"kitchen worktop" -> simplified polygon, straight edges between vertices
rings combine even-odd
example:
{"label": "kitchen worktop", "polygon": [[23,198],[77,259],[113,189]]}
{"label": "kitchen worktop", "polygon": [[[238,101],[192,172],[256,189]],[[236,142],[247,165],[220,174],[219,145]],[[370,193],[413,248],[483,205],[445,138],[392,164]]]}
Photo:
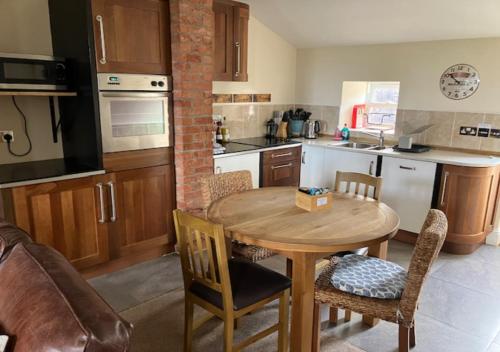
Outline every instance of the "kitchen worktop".
{"label": "kitchen worktop", "polygon": [[237,139],[227,143],[222,144],[226,149],[224,153],[218,154],[214,154],[214,159],[226,157],[231,156],[242,155],[252,153],[260,152],[270,150],[282,149],[292,147],[296,147],[301,145],[301,141],[290,140],[268,139],[261,137],[251,138]]}
{"label": "kitchen worktop", "polygon": [[0,165],[0,189],[16,187],[36,184],[91,176],[105,173],[105,170],[97,170],[82,164],[72,162],[62,159],[53,159],[49,160],[37,161],[9,164]]}
{"label": "kitchen worktop", "polygon": [[358,149],[342,147],[342,144],[349,143],[345,141],[335,141],[330,137],[321,137],[317,139],[308,139],[300,138],[294,140],[304,145],[331,148],[353,152],[372,154],[390,157],[404,158],[405,159],[433,162],[452,165],[472,167],[488,167],[500,165],[500,157],[483,154],[478,154],[438,149],[431,149],[430,151],[421,153],[408,153],[395,151],[389,147],[383,150],[374,150]]}

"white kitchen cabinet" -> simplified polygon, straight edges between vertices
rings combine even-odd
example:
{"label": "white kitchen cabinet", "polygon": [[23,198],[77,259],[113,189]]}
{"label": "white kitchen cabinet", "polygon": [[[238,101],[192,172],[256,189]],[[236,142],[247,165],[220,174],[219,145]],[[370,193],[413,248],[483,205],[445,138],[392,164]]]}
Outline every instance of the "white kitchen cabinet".
{"label": "white kitchen cabinet", "polygon": [[397,212],[400,218],[400,229],[416,233],[419,233],[431,206],[436,170],[436,163],[430,162],[419,161],[383,156],[382,169],[383,184],[381,192],[381,201],[385,203]]}
{"label": "white kitchen cabinet", "polygon": [[214,173],[221,173],[235,171],[247,170],[251,171],[252,175],[252,180],[253,188],[259,188],[260,166],[260,152],[255,152],[257,153],[252,153],[240,155],[219,157],[214,159]]}
{"label": "white kitchen cabinet", "polygon": [[[333,190],[335,183],[336,171],[365,173],[366,174],[375,175],[377,166],[377,155],[373,154],[364,153],[340,150],[341,149],[327,149],[325,153],[324,170],[325,185]],[[341,191],[345,191],[346,184],[343,183],[340,188]],[[354,192],[355,184],[351,185],[351,192]],[[370,189],[369,196],[373,196],[373,189]],[[364,192],[364,188],[360,188],[360,192]]]}
{"label": "white kitchen cabinet", "polygon": [[300,176],[300,187],[325,187],[324,168],[324,161],[325,147],[317,147],[313,146],[303,145],[302,148],[301,171]]}

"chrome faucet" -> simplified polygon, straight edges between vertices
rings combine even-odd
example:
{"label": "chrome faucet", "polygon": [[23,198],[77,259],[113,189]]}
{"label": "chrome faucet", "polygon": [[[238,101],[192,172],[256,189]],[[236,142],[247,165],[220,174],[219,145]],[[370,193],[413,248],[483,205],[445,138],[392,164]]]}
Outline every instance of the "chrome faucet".
{"label": "chrome faucet", "polygon": [[378,137],[378,147],[381,148],[385,148],[385,135],[383,130],[380,130],[379,134],[378,135],[371,133],[363,131],[358,131],[358,132],[375,137]]}

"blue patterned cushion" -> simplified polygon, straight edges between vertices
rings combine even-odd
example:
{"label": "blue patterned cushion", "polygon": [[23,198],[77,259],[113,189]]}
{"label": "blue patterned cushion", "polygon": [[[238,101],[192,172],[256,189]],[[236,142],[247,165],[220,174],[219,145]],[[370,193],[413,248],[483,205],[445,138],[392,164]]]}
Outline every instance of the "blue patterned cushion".
{"label": "blue patterned cushion", "polygon": [[361,296],[384,299],[395,299],[400,298],[405,286],[407,275],[406,269],[396,264],[376,258],[353,254],[343,257],[336,266],[331,279],[332,286],[342,291]]}

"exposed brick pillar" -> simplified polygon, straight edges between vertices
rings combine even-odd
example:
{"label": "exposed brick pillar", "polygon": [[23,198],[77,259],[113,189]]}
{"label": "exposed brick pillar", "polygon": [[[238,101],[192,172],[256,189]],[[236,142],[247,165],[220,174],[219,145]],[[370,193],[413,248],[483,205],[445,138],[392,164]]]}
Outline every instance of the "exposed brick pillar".
{"label": "exposed brick pillar", "polygon": [[213,54],[212,50],[213,36],[213,23],[212,0],[170,0],[171,16],[172,50],[174,92],[175,155],[177,204],[178,208],[188,210],[201,209],[201,196],[199,184],[199,176],[213,174],[212,139],[212,88]]}

